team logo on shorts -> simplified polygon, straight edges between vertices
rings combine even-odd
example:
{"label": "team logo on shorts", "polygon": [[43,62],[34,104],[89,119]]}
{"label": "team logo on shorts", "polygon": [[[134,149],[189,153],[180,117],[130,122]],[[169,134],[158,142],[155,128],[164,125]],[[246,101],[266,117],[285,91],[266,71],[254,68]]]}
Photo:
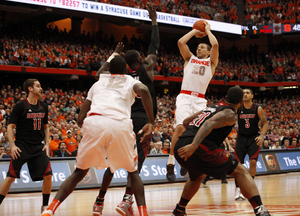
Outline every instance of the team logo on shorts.
{"label": "team logo on shorts", "polygon": [[90,171],[90,169],[84,178],[83,178],[81,182],[86,183],[88,183],[92,178],[92,176]]}

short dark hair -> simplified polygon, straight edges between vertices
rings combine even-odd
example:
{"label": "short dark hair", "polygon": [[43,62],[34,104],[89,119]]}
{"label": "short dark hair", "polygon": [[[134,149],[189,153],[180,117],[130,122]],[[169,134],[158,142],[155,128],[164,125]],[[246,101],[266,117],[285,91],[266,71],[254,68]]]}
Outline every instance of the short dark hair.
{"label": "short dark hair", "polygon": [[27,79],[23,84],[23,88],[27,95],[29,94],[29,92],[28,88],[31,87],[33,88],[34,82],[38,81],[39,80],[35,79],[31,78],[33,79]]}
{"label": "short dark hair", "polygon": [[126,62],[124,58],[120,56],[116,56],[116,57],[112,59],[110,63],[110,67],[109,72],[110,70],[111,74],[124,74],[126,69]]}
{"label": "short dark hair", "polygon": [[226,101],[229,103],[234,104],[238,104],[242,101],[243,97],[244,94],[242,89],[238,86],[234,86],[234,87],[229,88],[228,92],[227,90]]}
{"label": "short dark hair", "polygon": [[252,95],[254,95],[254,93],[251,89],[247,88],[243,90],[249,90]]}
{"label": "short dark hair", "polygon": [[59,149],[61,145],[63,142],[66,146],[67,144],[66,143],[62,141],[62,142],[59,143]]}
{"label": "short dark hair", "polygon": [[126,52],[124,57],[127,64],[130,66],[138,61],[137,58],[138,60],[139,55],[138,51],[134,50],[130,50]]}

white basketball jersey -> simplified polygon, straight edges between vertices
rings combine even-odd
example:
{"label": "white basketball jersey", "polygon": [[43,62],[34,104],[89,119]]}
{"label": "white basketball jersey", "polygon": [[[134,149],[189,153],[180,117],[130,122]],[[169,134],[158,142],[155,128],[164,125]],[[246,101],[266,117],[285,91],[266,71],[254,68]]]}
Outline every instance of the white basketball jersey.
{"label": "white basketball jersey", "polygon": [[131,114],[131,106],[134,102],[136,94],[133,89],[133,86],[137,83],[142,83],[128,75],[121,75],[105,74],[101,74],[98,81],[91,87],[86,98],[91,101],[91,108],[88,114],[92,113],[96,113],[111,118],[120,120],[123,119],[129,119]]}
{"label": "white basketball jersey", "polygon": [[205,95],[207,87],[212,77],[212,73],[211,64],[210,58],[204,59],[200,59],[192,55],[189,61],[185,67],[184,70],[184,74],[182,83],[181,90],[186,90],[194,92],[197,92],[202,94]]}

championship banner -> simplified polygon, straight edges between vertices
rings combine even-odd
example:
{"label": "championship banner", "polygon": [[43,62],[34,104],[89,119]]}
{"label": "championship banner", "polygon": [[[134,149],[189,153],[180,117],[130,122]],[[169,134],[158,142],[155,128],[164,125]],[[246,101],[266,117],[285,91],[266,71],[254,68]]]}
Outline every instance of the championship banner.
{"label": "championship banner", "polygon": [[[151,21],[148,16],[148,11],[144,9],[133,8],[111,4],[100,3],[95,1],[73,0],[6,0],[9,1],[30,4],[42,6],[52,7],[62,9],[70,10],[74,10],[83,12],[99,14],[133,19],[147,21]],[[157,22],[166,24],[182,26],[191,28],[193,25],[199,18],[192,17],[173,14],[160,12],[157,12]],[[211,26],[211,30],[216,31],[240,35],[242,34],[241,25],[234,24],[209,20],[207,20]]]}

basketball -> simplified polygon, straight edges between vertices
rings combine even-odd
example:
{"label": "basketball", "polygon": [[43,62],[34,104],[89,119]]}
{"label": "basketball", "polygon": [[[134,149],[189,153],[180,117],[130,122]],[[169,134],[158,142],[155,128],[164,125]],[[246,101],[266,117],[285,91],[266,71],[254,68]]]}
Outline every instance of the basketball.
{"label": "basketball", "polygon": [[193,29],[196,29],[202,32],[205,32],[205,25],[204,20],[197,20],[193,25]]}

